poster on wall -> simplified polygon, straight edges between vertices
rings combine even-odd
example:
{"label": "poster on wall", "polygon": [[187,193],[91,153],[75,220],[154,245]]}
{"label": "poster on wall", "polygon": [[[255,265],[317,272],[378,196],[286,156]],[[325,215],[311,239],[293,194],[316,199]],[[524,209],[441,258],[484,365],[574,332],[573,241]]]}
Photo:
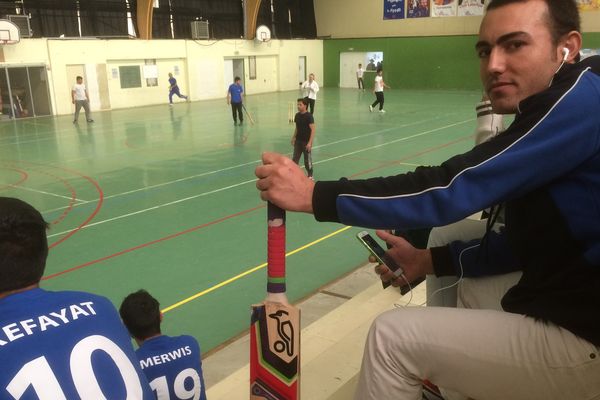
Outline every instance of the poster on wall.
{"label": "poster on wall", "polygon": [[483,15],[484,11],[485,4],[485,0],[458,0],[458,16],[479,16]]}
{"label": "poster on wall", "polygon": [[457,0],[433,0],[431,7],[431,17],[448,17],[457,15]]}
{"label": "poster on wall", "polygon": [[375,71],[379,69],[383,69],[383,52],[367,52],[365,55],[365,64],[362,65],[366,65],[365,70],[368,71]]}
{"label": "poster on wall", "polygon": [[408,4],[407,5],[407,18],[415,18],[430,17],[430,0],[407,0]]}
{"label": "poster on wall", "polygon": [[405,0],[384,0],[384,15],[383,19],[404,19],[405,13]]}
{"label": "poster on wall", "polygon": [[600,10],[600,0],[577,0],[578,7],[580,11],[585,11]]}

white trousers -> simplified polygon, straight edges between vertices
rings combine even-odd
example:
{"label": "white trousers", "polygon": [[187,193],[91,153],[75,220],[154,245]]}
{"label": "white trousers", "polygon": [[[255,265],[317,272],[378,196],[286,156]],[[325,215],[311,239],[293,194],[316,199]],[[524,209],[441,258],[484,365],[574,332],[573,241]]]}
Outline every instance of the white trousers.
{"label": "white trousers", "polygon": [[383,313],[374,321],[367,339],[355,400],[421,400],[421,380],[427,379],[439,386],[477,400],[583,400],[600,399],[600,348],[553,324],[536,321],[532,318],[493,309],[472,309],[477,308],[498,308],[501,295],[519,279],[519,272],[506,275],[474,279],[464,279],[458,287],[459,304],[468,308],[422,307],[400,308]]}

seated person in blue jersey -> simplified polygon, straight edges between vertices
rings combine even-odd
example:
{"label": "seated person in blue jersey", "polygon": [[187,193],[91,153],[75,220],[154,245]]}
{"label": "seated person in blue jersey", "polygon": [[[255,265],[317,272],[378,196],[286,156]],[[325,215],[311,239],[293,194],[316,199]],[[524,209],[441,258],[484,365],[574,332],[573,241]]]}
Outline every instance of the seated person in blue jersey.
{"label": "seated person in blue jersey", "polygon": [[141,367],[157,396],[157,400],[195,399],[206,400],[200,348],[196,339],[191,336],[186,335],[171,337],[161,334],[162,313],[159,308],[159,302],[144,290],[140,290],[127,296],[123,301],[119,310],[122,320],[132,336],[140,347],[136,352]]}
{"label": "seated person in blue jersey", "polygon": [[116,310],[109,300],[103,297],[83,292],[51,292],[39,288],[39,283],[44,271],[48,252],[46,233],[47,225],[40,213],[27,203],[14,198],[0,197],[0,399],[40,399],[44,400],[91,399],[154,399],[153,394],[139,365],[129,338]]}

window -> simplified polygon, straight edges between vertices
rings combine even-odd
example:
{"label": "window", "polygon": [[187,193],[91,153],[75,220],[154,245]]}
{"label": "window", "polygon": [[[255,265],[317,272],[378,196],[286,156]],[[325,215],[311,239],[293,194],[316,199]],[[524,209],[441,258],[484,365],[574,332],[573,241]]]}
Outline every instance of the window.
{"label": "window", "polygon": [[156,65],[156,59],[146,59],[144,67],[143,66],[144,77],[146,81],[146,87],[154,87],[158,86],[158,68]]}
{"label": "window", "polygon": [[127,88],[137,88],[141,87],[141,75],[139,66],[119,66],[120,83],[122,89]]}
{"label": "window", "polygon": [[249,79],[251,80],[255,80],[257,79],[256,68],[256,56],[250,56],[248,60],[249,62]]}

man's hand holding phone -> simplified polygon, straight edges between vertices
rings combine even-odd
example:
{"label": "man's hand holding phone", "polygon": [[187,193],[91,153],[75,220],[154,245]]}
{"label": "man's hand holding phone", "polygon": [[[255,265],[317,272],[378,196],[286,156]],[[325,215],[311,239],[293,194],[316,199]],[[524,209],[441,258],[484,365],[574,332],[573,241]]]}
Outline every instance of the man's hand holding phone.
{"label": "man's hand holding phone", "polygon": [[[418,249],[413,246],[403,238],[382,230],[377,230],[376,235],[392,247],[386,251],[380,246],[369,236],[375,244],[374,250],[359,238],[371,253],[370,261],[381,263],[375,268],[375,272],[379,274],[384,287],[391,285],[396,286],[405,286],[407,282],[412,282],[429,274],[433,273],[433,267],[430,250],[426,249]],[[368,233],[364,231],[357,234],[364,238]]]}

